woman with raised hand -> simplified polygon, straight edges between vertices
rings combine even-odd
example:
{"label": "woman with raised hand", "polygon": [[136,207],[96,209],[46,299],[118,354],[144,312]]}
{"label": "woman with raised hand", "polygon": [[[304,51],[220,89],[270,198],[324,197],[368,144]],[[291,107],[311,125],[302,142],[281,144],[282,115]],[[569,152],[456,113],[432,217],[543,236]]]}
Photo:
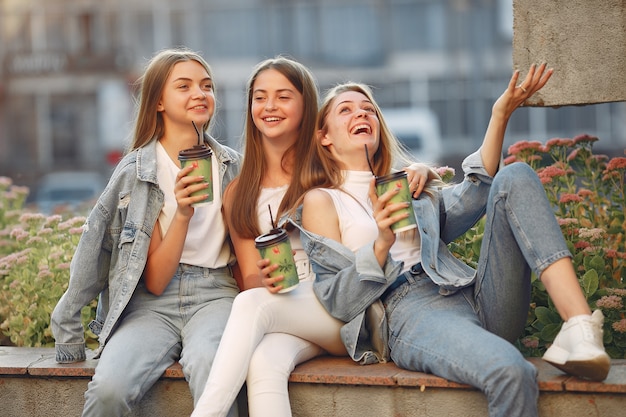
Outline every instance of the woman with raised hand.
{"label": "woman with raised hand", "polygon": [[[531,268],[546,287],[565,324],[544,359],[571,374],[596,380],[605,379],[611,363],[602,343],[602,313],[598,310],[592,316],[575,275],[569,252],[540,182],[530,166],[519,163],[501,168],[501,154],[506,126],[513,112],[545,84],[553,73],[545,65],[533,66],[518,86],[519,71],[514,73],[506,90],[494,104],[482,147],[463,161],[465,177],[461,183],[443,188],[432,180],[420,197],[410,203],[390,203],[396,188],[377,196],[374,177],[389,174],[394,140],[368,86],[350,82],[329,90],[318,114],[318,155],[333,181],[330,186],[309,191],[304,197],[301,238],[317,278],[313,287],[321,302],[334,317],[347,323],[341,334],[351,357],[364,364],[391,359],[401,368],[426,372],[479,388],[486,394],[490,416],[537,416],[538,392],[535,369],[512,344],[524,329],[529,306]],[[454,257],[445,245],[466,231],[485,214],[486,224],[478,266],[476,271]],[[400,212],[412,203],[418,228],[395,234],[390,226],[408,215]],[[365,333],[363,324],[377,308],[385,311],[377,330]],[[382,337],[376,344],[372,334]]]}

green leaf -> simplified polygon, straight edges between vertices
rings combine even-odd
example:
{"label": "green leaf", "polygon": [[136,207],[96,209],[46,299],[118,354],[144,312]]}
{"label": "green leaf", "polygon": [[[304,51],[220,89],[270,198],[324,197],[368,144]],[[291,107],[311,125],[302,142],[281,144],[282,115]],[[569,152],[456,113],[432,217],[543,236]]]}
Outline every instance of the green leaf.
{"label": "green leaf", "polygon": [[581,280],[581,285],[587,299],[589,299],[598,289],[599,283],[599,279],[598,274],[595,269],[589,269],[583,276]]}
{"label": "green leaf", "polygon": [[588,263],[589,267],[594,269],[600,273],[603,273],[605,269],[605,263],[604,258],[598,255],[595,255]]}
{"label": "green leaf", "polygon": [[539,322],[545,325],[543,331],[547,325],[554,324],[560,325],[561,319],[559,315],[555,312],[546,307],[539,306],[535,310],[535,314]]}
{"label": "green leaf", "polygon": [[552,342],[555,338],[559,331],[562,325],[558,324],[550,324],[545,326],[539,334],[540,339],[547,342]]}

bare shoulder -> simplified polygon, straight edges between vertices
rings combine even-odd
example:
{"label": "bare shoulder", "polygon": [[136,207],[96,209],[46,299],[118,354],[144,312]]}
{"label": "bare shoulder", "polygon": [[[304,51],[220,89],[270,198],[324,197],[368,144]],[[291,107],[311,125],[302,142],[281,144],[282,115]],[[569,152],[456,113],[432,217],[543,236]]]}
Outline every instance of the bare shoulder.
{"label": "bare shoulder", "polygon": [[312,189],[306,192],[304,196],[303,203],[303,207],[317,208],[319,207],[324,208],[328,207],[328,203],[332,203],[332,199],[328,193],[321,189],[317,188],[318,189]]}
{"label": "bare shoulder", "polygon": [[323,236],[325,236],[340,242],[341,239],[338,216],[330,194],[321,189],[313,189],[306,193],[303,201],[302,224],[305,229]]}

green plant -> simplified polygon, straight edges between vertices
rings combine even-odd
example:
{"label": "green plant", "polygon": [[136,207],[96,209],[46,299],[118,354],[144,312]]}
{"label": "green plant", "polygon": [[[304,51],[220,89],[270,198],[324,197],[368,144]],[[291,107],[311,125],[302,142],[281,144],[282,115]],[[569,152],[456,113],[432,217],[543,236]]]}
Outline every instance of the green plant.
{"label": "green plant", "polygon": [[[81,234],[85,218],[72,216],[64,219],[62,215],[47,216],[22,210],[28,190],[23,187],[15,187],[7,177],[0,177],[0,239],[2,251],[0,255],[0,330],[15,346],[53,346],[54,342],[50,328],[50,313],[67,287],[69,280],[69,265]],[[95,317],[96,300],[82,310],[82,317],[85,324]],[[86,329],[86,339],[92,347],[95,343],[95,336]]]}
{"label": "green plant", "polygon": [[[585,134],[571,139],[553,138],[544,145],[539,142],[522,141],[510,146],[505,163],[519,161],[526,162],[535,169],[543,184],[573,258],[573,262],[586,298],[591,307],[601,309],[605,316],[604,341],[608,354],[614,358],[626,358],[626,310],[624,301],[626,297],[626,266],[626,224],[624,212],[626,205],[625,187],[626,177],[626,157],[617,157],[610,160],[604,155],[594,155],[592,148],[597,138]],[[527,356],[540,356],[554,339],[563,323],[540,281],[533,275],[531,304],[526,328],[524,333],[517,342],[518,348]],[[451,245],[452,250],[470,265],[476,265],[484,225],[482,221]]]}

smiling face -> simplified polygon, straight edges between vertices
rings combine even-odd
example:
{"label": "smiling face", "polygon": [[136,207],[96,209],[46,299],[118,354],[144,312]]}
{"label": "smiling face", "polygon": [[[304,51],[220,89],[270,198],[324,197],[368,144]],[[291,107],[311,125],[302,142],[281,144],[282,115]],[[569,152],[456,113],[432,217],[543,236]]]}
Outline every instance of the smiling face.
{"label": "smiling face", "polygon": [[166,80],[160,100],[157,106],[157,110],[161,115],[166,129],[177,127],[189,128],[192,121],[199,127],[208,123],[214,113],[215,101],[212,79],[203,66],[194,60],[177,62]]}
{"label": "smiling face", "polygon": [[344,169],[357,170],[369,170],[365,153],[364,146],[367,146],[370,157],[375,153],[379,146],[380,126],[375,105],[363,93],[355,91],[345,91],[338,95],[330,104],[325,121],[325,129],[319,133],[320,144],[327,148],[336,159],[344,164]]}
{"label": "smiling face", "polygon": [[254,123],[264,140],[283,141],[288,146],[297,140],[303,116],[304,104],[303,96],[282,73],[274,69],[268,69],[259,73],[252,87],[251,115]]}

